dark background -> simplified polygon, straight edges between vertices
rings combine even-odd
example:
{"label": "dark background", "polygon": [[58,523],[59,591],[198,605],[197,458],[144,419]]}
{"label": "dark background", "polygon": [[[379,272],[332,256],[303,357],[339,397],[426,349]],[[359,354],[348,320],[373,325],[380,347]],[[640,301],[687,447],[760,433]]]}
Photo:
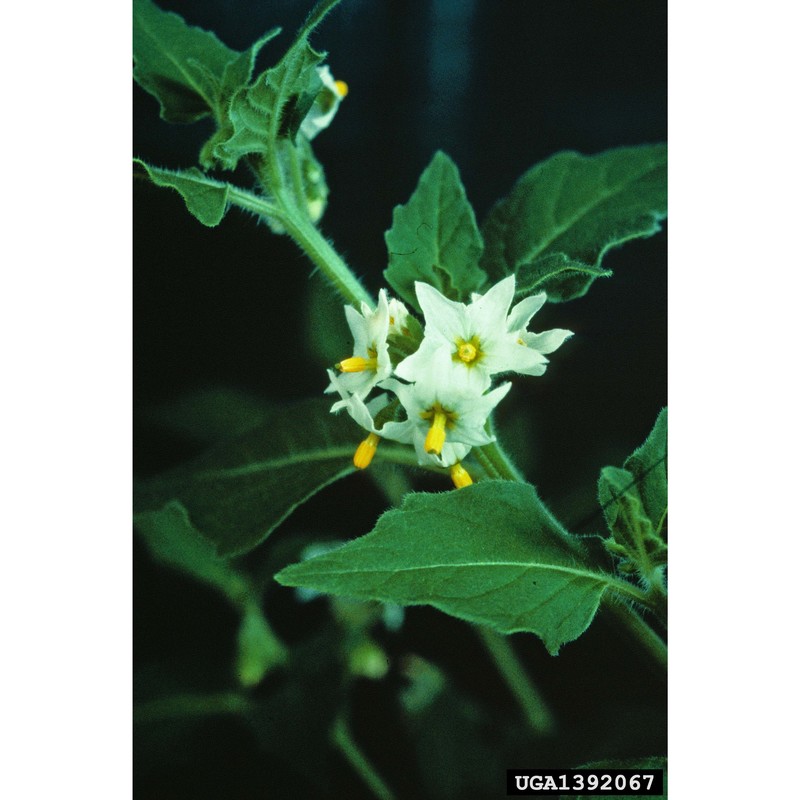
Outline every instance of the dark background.
{"label": "dark background", "polygon": [[[351,87],[333,124],[313,141],[331,191],[322,229],[375,294],[387,259],[383,239],[394,205],[406,202],[436,149],[444,150],[455,160],[479,221],[527,168],[557,151],[571,148],[590,155],[611,147],[666,141],[666,3],[646,0],[410,0],[345,0],[312,36],[314,47],[328,51],[333,74]],[[143,421],[152,407],[198,388],[229,385],[277,402],[317,395],[327,383],[322,366],[307,349],[304,311],[310,268],[293,243],[233,209],[217,229],[206,229],[187,213],[177,194],[139,182],[134,185],[134,300],[135,470],[144,477],[194,454],[193,445]],[[577,334],[556,353],[544,377],[518,380],[501,410],[500,425],[530,480],[560,519],[576,533],[603,529],[594,498],[599,469],[622,461],[646,437],[666,399],[666,236],[665,232],[608,253],[604,263],[615,276],[595,283],[583,299],[547,306],[535,317],[533,330],[564,326]],[[664,684],[602,617],[554,660],[533,637],[512,637],[562,717],[564,736],[537,757],[539,766],[562,766],[601,757],[665,752]],[[225,672],[232,657],[234,619],[210,592],[170,572],[155,568],[137,546],[135,553],[135,666],[140,670],[198,653],[214,652],[207,670]],[[281,768],[263,758],[244,729],[213,721],[176,760],[160,759],[140,745],[137,767],[139,797],[281,797]],[[423,608],[409,612],[398,649],[418,651],[447,668],[459,685],[503,718],[514,709],[466,626]],[[160,3],[240,51],[276,24],[285,32],[262,51],[258,69],[275,64],[312,2],[229,0]],[[300,534],[355,536],[369,531],[386,504],[361,475],[324,491],[274,535],[276,546]],[[134,155],[161,167],[191,166],[210,129],[205,123],[176,127],[160,121],[155,100],[134,85]],[[388,748],[368,711],[355,715],[372,757],[409,797],[415,796],[413,770],[402,779],[407,743]],[[269,608],[280,634],[291,640],[319,622],[307,609],[298,611],[281,589],[273,589]],[[350,798],[362,790],[340,763],[331,780]],[[356,700],[370,709],[391,702],[370,684]],[[422,481],[419,488],[447,488]]]}

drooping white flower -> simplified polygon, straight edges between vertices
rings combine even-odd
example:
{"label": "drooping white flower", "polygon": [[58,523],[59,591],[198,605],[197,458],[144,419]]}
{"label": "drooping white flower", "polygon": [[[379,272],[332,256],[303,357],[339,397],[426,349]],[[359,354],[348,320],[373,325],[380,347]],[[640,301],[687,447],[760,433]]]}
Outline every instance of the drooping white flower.
{"label": "drooping white flower", "polygon": [[[353,355],[335,366],[343,373],[339,378],[338,385],[330,384],[325,391],[329,393],[338,391],[347,395],[355,394],[364,399],[377,383],[389,377],[393,371],[389,354],[387,340],[389,329],[389,308],[386,292],[382,289],[379,293],[378,304],[373,311],[366,302],[361,302],[361,313],[351,306],[345,306],[345,315],[354,340]],[[335,412],[344,407],[344,400],[336,402],[331,410]]]}
{"label": "drooping white flower", "polygon": [[348,93],[348,85],[343,81],[334,79],[328,66],[317,67],[317,72],[322,82],[322,87],[317,95],[312,106],[300,126],[300,132],[309,140],[313,139],[318,133],[329,126],[335,115],[342,100]]}
{"label": "drooping white flower", "polygon": [[[409,381],[416,381],[443,365],[461,376],[476,391],[482,391],[489,387],[493,375],[510,372],[532,375],[543,375],[548,361],[543,352],[551,352],[563,342],[569,331],[548,331],[529,341],[526,337],[536,337],[525,330],[530,319],[547,297],[540,295],[521,301],[509,312],[515,291],[515,279],[513,275],[502,280],[482,295],[474,294],[469,305],[450,300],[428,284],[416,281],[416,294],[425,317],[424,338],[418,351],[398,364],[395,374]],[[450,355],[449,365],[435,357],[442,350]],[[551,348],[544,351],[537,344]]]}
{"label": "drooping white flower", "polygon": [[381,428],[381,436],[399,441],[412,441],[420,464],[447,467],[461,461],[472,446],[481,446],[494,442],[494,437],[486,433],[485,424],[491,412],[507,393],[511,384],[506,383],[487,393],[481,388],[476,390],[465,374],[446,370],[451,355],[441,348],[432,358],[434,367],[413,384],[403,384],[391,378],[381,385],[396,394],[407,415],[407,420],[400,422],[388,422]]}

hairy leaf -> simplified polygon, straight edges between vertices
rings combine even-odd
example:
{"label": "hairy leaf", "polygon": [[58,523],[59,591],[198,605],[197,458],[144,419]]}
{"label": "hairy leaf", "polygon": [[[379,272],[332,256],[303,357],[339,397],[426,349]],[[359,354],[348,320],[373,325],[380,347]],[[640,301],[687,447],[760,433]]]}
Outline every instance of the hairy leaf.
{"label": "hairy leaf", "polygon": [[203,224],[209,227],[216,227],[225,215],[228,205],[229,185],[212,179],[196,168],[179,171],[168,170],[154,167],[139,159],[134,159],[134,163],[142,166],[152,181],[158,186],[172,188],[181,194],[190,213]]}
{"label": "hairy leaf", "polygon": [[363,433],[347,416],[329,414],[331,399],[320,398],[274,409],[265,423],[236,438],[221,443],[194,463],[143,483],[137,490],[137,506],[143,510],[157,508],[175,497],[187,508],[192,524],[215,544],[220,555],[227,556],[243,553],[257,546],[299,505],[325,486],[353,471],[352,456]]}
{"label": "hairy leaf", "polygon": [[598,484],[598,497],[614,542],[607,544],[608,549],[632,564],[642,577],[649,581],[653,580],[657,569],[667,563],[664,525],[667,507],[667,476],[666,453],[667,410],[663,409],[645,443],[626,459],[624,468],[609,466],[602,469]]}
{"label": "hairy leaf", "polygon": [[169,123],[191,123],[209,114],[219,115],[220,96],[223,76],[229,64],[241,55],[224,45],[213,33],[188,25],[178,14],[163,11],[150,0],[134,0],[133,37],[134,77],[139,84],[157,99],[161,107],[161,117]]}
{"label": "hairy leaf", "polygon": [[584,156],[574,152],[562,152],[533,167],[519,179],[508,196],[498,202],[490,212],[482,228],[485,244],[481,265],[494,282],[511,273],[517,274],[517,295],[524,296],[543,289],[551,301],[571,300],[585,293],[596,277],[611,274],[600,266],[607,250],[631,239],[650,236],[660,231],[660,222],[666,215],[667,192],[666,179],[666,145],[657,144],[614,149],[592,156]]}
{"label": "hairy leaf", "polygon": [[448,156],[439,150],[423,173],[415,190],[407,204],[394,207],[392,228],[384,235],[389,254],[389,265],[384,274],[387,281],[405,301],[418,308],[414,285],[415,281],[425,281],[453,300],[465,300],[485,282],[486,274],[477,266],[484,246],[475,219],[474,212],[467,198],[456,166]]}
{"label": "hairy leaf", "polygon": [[606,590],[634,593],[636,588],[611,576],[593,540],[570,536],[550,514],[531,485],[501,481],[488,481],[444,494],[408,494],[400,508],[383,514],[372,532],[333,552],[283,569],[275,578],[284,585],[310,587],[327,593],[408,605],[430,604],[453,616],[494,627],[504,633],[528,630],[540,636],[551,653],[555,654],[561,645],[578,637],[589,625]]}
{"label": "hairy leaf", "polygon": [[228,110],[229,122],[214,143],[213,156],[227,169],[235,168],[240,158],[253,154],[265,155],[272,150],[278,137],[293,141],[305,116],[311,107],[322,85],[316,69],[326,54],[315,51],[309,44],[306,33],[298,38],[275,67],[265,71],[249,86],[240,88],[232,97]]}

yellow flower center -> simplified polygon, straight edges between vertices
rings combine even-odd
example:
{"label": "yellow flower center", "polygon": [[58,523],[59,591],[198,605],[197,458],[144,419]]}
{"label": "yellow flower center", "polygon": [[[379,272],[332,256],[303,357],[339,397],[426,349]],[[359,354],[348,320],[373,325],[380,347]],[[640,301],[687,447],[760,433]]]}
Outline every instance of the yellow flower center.
{"label": "yellow flower center", "polygon": [[480,348],[480,341],[477,336],[474,336],[468,341],[458,338],[455,340],[456,350],[452,357],[454,361],[460,361],[469,366],[473,365],[482,358],[483,354]]}
{"label": "yellow flower center", "polygon": [[348,94],[349,90],[349,86],[345,81],[341,80],[335,80],[334,85],[338,94],[340,98],[344,98]]}

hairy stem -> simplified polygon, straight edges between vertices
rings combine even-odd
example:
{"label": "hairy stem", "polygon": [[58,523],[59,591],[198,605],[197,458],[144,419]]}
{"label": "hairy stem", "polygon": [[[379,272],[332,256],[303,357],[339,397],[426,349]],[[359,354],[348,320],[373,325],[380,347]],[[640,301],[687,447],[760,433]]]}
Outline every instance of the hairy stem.
{"label": "hairy stem", "polygon": [[287,232],[299,247],[330,281],[346,302],[356,304],[364,301],[372,306],[374,304],[369,294],[333,247],[307,217],[303,215],[288,196],[286,191],[281,191],[272,202],[250,192],[231,187],[228,198],[233,205],[265,218],[277,219],[285,227]]}
{"label": "hairy stem", "polygon": [[667,645],[640,616],[635,610],[627,605],[614,600],[604,601],[604,607],[615,616],[619,623],[623,625],[631,636],[638,641],[655,660],[661,668],[666,669],[667,665]]}
{"label": "hairy stem", "polygon": [[531,729],[538,736],[549,735],[554,729],[555,725],[553,717],[541,694],[530,678],[520,662],[508,638],[485,626],[475,626],[480,638],[512,693],[520,704]]}
{"label": "hairy stem", "polygon": [[346,720],[340,716],[335,722],[331,731],[331,738],[333,742],[351,766],[359,775],[365,783],[379,800],[393,800],[394,796],[390,789],[358,746],[353,738]]}

